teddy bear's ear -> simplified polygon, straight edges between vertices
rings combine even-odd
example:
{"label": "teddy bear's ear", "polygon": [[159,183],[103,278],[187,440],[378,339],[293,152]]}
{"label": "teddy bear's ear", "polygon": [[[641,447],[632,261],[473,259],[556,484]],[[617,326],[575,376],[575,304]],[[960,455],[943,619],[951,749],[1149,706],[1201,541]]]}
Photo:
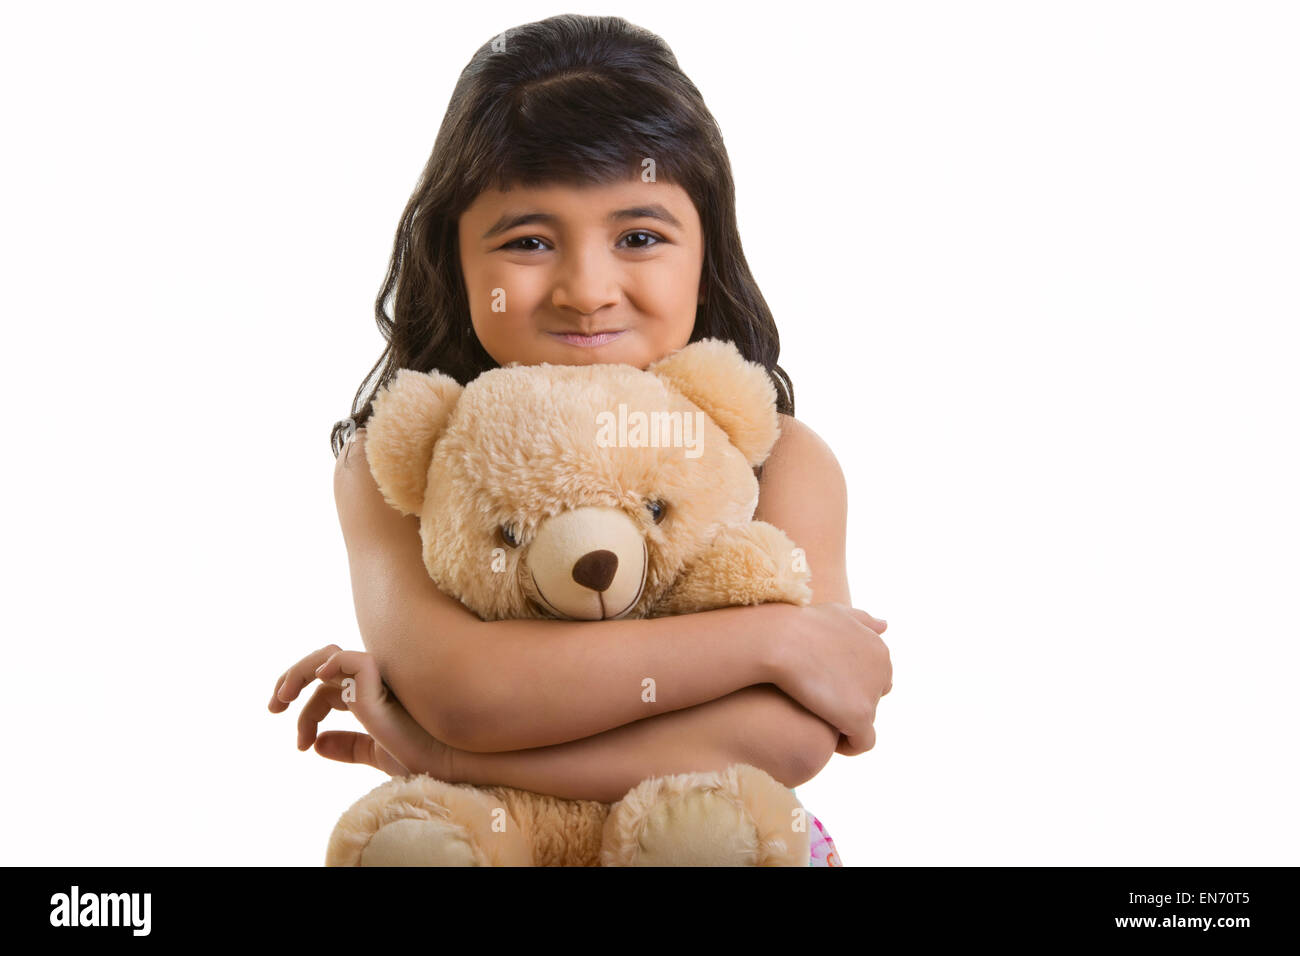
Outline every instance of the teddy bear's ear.
{"label": "teddy bear's ear", "polygon": [[760,364],[746,360],[732,342],[708,338],[690,344],[648,366],[647,370],[663,380],[706,413],[723,430],[752,466],[760,465],[767,458],[780,433],[776,390],[766,369]]}
{"label": "teddy bear's ear", "polygon": [[365,425],[366,434],[365,449],[371,472],[386,501],[403,514],[420,514],[423,507],[426,484],[435,442],[441,434],[464,388],[451,377],[437,371],[422,373],[408,369],[399,369],[391,384],[380,390],[373,399],[372,412]]}

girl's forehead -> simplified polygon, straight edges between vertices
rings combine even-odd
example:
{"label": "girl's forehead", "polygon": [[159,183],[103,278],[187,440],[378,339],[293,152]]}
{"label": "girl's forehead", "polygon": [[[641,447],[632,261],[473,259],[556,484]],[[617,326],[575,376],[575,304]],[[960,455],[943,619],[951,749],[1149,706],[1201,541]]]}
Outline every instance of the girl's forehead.
{"label": "girl's forehead", "polygon": [[639,179],[619,183],[575,185],[557,183],[533,186],[515,185],[506,190],[490,188],[480,193],[462,215],[462,219],[491,232],[506,231],[512,222],[519,225],[550,220],[589,221],[647,218],[659,220],[666,226],[683,230],[698,227],[699,221],[692,199],[681,186],[665,182],[645,182]]}

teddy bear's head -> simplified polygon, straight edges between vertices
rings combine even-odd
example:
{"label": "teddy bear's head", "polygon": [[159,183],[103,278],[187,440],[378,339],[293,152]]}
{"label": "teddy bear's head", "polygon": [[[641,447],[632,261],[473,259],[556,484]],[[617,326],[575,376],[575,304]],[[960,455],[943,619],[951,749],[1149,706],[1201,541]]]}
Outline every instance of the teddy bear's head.
{"label": "teddy bear's head", "polygon": [[385,500],[402,513],[419,515],[425,565],[436,584],[485,620],[542,617],[589,620],[645,616],[723,526],[749,521],[758,503],[758,486],[752,468],[764,462],[779,435],[775,390],[763,366],[746,361],[732,343],[709,338],[689,345],[642,370],[626,365],[511,365],[486,371],[465,387],[442,373],[402,370],[376,395],[365,432],[369,465]]}

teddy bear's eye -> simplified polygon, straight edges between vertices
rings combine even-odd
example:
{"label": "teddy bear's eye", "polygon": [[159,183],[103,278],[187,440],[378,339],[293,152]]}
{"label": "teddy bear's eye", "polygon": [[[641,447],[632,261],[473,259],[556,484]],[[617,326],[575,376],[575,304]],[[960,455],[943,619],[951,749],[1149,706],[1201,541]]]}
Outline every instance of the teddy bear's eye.
{"label": "teddy bear's eye", "polygon": [[519,542],[512,528],[507,525],[502,525],[499,529],[502,540],[511,547],[515,548],[519,546]]}
{"label": "teddy bear's eye", "polygon": [[663,519],[666,513],[666,504],[660,501],[649,501],[646,505],[651,514],[655,524],[659,524]]}

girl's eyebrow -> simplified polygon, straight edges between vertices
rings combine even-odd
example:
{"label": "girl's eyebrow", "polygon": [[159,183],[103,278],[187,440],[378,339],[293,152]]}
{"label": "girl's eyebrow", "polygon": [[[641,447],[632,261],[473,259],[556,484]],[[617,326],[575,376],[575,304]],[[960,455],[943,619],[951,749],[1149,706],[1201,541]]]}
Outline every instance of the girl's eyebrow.
{"label": "girl's eyebrow", "polygon": [[[501,216],[481,238],[487,239],[516,227],[536,223],[554,225],[558,218],[552,213],[534,212],[523,213],[515,212],[507,212]],[[631,219],[648,218],[661,221],[678,229],[683,229],[681,224],[663,205],[655,204],[628,208],[611,212],[607,217],[607,222],[612,223]]]}

